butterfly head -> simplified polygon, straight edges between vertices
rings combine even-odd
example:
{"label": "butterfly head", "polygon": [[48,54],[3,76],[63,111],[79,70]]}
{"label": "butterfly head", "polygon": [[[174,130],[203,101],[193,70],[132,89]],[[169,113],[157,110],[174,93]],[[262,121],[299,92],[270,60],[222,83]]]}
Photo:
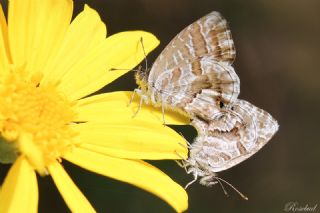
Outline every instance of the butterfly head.
{"label": "butterfly head", "polygon": [[135,77],[136,81],[136,82],[139,86],[143,93],[147,93],[148,87],[148,76],[149,72],[146,72],[148,71],[141,68],[140,66],[137,71],[136,69]]}

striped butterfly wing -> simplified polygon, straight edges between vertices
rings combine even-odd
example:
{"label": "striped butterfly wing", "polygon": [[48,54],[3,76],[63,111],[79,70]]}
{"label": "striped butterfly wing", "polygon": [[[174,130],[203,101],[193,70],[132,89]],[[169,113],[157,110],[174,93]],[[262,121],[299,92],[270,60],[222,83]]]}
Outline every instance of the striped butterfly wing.
{"label": "striped butterfly wing", "polygon": [[162,103],[167,107],[171,107],[175,109],[180,109],[190,115],[193,116],[197,115],[205,119],[212,117],[221,110],[220,106],[222,102],[226,105],[236,100],[240,91],[240,81],[232,66],[215,62],[212,56],[205,56],[189,63],[181,63],[179,67],[162,72],[157,78],[151,89],[151,96],[156,97],[155,100]]}
{"label": "striped butterfly wing", "polygon": [[151,78],[158,76],[165,70],[169,70],[180,66],[181,63],[189,63],[205,56],[213,56],[213,59],[218,62],[224,62],[230,65],[234,61],[236,52],[229,28],[225,19],[218,12],[214,11],[196,21],[187,27],[174,37],[157,58],[151,70]]}
{"label": "striped butterfly wing", "polygon": [[276,120],[267,112],[259,108],[244,100],[237,100],[233,106],[233,110],[218,118],[213,119],[208,123],[196,118],[192,123],[198,131],[198,136],[195,140],[190,151],[190,162],[198,162],[192,165],[192,167],[212,173],[222,171],[232,167],[249,158],[263,147],[273,136],[277,131],[279,126]]}
{"label": "striped butterfly wing", "polygon": [[[217,104],[221,99],[226,104],[236,99],[240,91],[239,87],[240,81],[231,65],[235,57],[235,50],[233,41],[225,19],[218,12],[212,12],[193,23],[179,33],[166,47],[156,60],[149,74],[148,80],[149,88],[152,97],[157,101],[168,106],[181,109],[189,114],[198,114],[194,111],[204,111],[200,108],[206,107],[211,108]],[[211,112],[201,116],[210,116]]]}

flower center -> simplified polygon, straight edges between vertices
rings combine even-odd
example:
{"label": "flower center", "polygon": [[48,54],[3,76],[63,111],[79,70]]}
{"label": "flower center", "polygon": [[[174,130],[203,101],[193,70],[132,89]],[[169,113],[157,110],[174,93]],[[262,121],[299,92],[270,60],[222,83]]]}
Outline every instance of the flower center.
{"label": "flower center", "polygon": [[24,155],[35,169],[41,174],[45,174],[47,165],[56,160],[59,160],[62,155],[71,148],[75,134],[70,125],[75,116],[72,107],[73,105],[57,91],[56,85],[48,85],[44,86],[40,85],[41,75],[35,74],[29,79],[23,67],[19,68],[13,69],[0,77],[0,144],[0,156],[10,156],[5,159],[0,157],[0,162],[5,163],[11,163],[15,160],[13,156]]}

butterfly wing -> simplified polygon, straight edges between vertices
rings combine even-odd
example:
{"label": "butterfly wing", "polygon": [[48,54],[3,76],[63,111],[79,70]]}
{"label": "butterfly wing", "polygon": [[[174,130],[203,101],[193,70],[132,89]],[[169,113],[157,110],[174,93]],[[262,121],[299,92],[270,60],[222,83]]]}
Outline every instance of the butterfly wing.
{"label": "butterfly wing", "polygon": [[[239,87],[240,83],[239,79],[231,65],[235,55],[235,50],[230,31],[227,26],[226,20],[217,12],[212,12],[192,24],[179,33],[167,46],[159,56],[155,62],[150,72],[148,80],[150,96],[153,101],[185,111],[189,114],[197,114],[204,118],[211,115],[214,112],[209,112],[217,104],[217,100],[222,101],[226,104],[235,100],[240,91]],[[206,108],[209,110],[202,110]]]}
{"label": "butterfly wing", "polygon": [[[197,163],[192,166],[196,165],[202,170],[213,172],[217,172],[222,171],[234,166],[250,157],[263,147],[272,137],[278,129],[278,123],[270,114],[246,101],[242,100],[237,100],[234,105],[232,112],[228,112],[227,115],[232,115],[226,119],[223,116],[219,118],[223,120],[221,123],[219,119],[212,120],[208,123],[197,118],[193,121],[193,125],[197,128],[199,135],[194,142],[190,151],[190,159]],[[221,131],[221,129],[226,129],[221,124],[227,122],[227,126],[232,125],[234,126],[227,131]]]}
{"label": "butterfly wing", "polygon": [[217,62],[211,56],[206,56],[198,60],[194,61],[189,64],[186,63],[181,66],[174,69],[165,71],[159,75],[154,85],[154,88],[162,88],[151,90],[151,97],[155,97],[155,102],[162,102],[164,105],[185,111],[190,115],[197,115],[204,118],[211,117],[216,113],[218,103],[216,102],[222,101],[227,104],[236,100],[240,91],[239,84],[239,79],[231,65],[223,65]]}
{"label": "butterfly wing", "polygon": [[216,61],[223,62],[231,65],[235,58],[235,49],[231,34],[226,21],[218,12],[211,12],[190,25],[183,30],[175,37],[171,41],[157,58],[150,72],[149,80],[155,80],[163,71],[172,69],[180,66],[181,63],[189,62],[189,63],[204,56],[212,56]]}

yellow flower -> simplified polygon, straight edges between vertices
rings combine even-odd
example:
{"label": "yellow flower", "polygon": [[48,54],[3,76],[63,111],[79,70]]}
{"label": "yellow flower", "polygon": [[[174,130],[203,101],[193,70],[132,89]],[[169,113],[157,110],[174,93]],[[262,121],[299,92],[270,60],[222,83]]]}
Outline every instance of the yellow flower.
{"label": "yellow flower", "polygon": [[[187,151],[182,145],[186,144],[179,135],[171,129],[162,125],[161,112],[144,106],[135,119],[131,118],[138,105],[135,101],[127,108],[131,92],[117,92],[88,96],[127,72],[123,70],[109,71],[113,68],[134,68],[144,57],[140,41],[142,37],[147,54],[160,43],[152,34],[141,31],[122,32],[106,38],[106,28],[96,11],[87,6],[71,23],[73,4],[72,0],[10,0],[8,10],[8,25],[0,4],[0,163],[13,163],[2,185],[0,193],[0,212],[37,212],[38,194],[36,171],[41,175],[51,175],[59,191],[72,212],[94,212],[93,208],[65,171],[60,163],[65,159],[87,170],[137,186],[154,194],[166,201],[179,213],[187,208],[187,195],[184,189],[158,169],[141,160],[180,159],[176,153],[183,157],[187,157]],[[183,124],[186,120],[166,114],[166,123]]]}

